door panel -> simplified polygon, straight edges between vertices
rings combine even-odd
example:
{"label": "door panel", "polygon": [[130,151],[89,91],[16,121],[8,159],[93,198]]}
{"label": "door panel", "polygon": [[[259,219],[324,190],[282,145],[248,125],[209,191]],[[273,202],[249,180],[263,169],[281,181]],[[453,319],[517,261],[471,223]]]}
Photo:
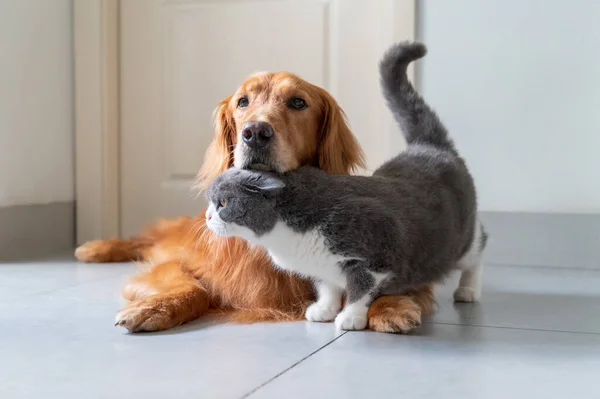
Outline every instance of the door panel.
{"label": "door panel", "polygon": [[351,125],[365,149],[371,169],[402,148],[402,142],[379,93],[377,63],[386,47],[395,40],[411,38],[414,28],[414,8],[405,6],[411,2],[359,0],[201,0],[191,1],[125,0],[121,5],[121,233],[128,236],[157,217],[168,217],[199,212],[206,203],[191,190],[195,176],[201,165],[204,153],[213,136],[211,116],[218,101],[233,93],[246,76],[260,70],[287,70],[329,90],[346,110]]}

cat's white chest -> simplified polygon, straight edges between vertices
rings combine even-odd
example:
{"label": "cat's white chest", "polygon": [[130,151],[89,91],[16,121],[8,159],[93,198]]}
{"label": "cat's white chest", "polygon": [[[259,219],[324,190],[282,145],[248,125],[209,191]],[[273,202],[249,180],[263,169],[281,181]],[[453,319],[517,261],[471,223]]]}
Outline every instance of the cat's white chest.
{"label": "cat's white chest", "polygon": [[282,222],[278,222],[272,231],[260,237],[260,244],[266,247],[276,265],[283,269],[292,271],[308,277],[318,278],[341,287],[345,287],[346,279],[337,263],[348,259],[342,256],[334,254],[328,249],[321,234],[316,229],[302,234],[295,232]]}

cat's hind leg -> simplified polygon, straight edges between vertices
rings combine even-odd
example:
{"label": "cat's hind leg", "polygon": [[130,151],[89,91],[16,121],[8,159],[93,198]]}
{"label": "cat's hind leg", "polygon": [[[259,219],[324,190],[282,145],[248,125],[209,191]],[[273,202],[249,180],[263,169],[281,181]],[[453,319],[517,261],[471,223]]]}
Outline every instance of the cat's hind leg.
{"label": "cat's hind leg", "polygon": [[306,311],[305,316],[307,320],[315,322],[325,322],[332,321],[340,311],[342,304],[342,298],[343,292],[341,288],[323,281],[315,281],[315,287],[317,291],[317,301],[309,306]]}
{"label": "cat's hind leg", "polygon": [[457,302],[475,302],[479,300],[481,296],[481,291],[483,268],[483,256],[487,241],[488,236],[480,222],[477,222],[473,241],[469,250],[458,262],[458,266],[462,271],[458,288],[454,292],[454,300]]}

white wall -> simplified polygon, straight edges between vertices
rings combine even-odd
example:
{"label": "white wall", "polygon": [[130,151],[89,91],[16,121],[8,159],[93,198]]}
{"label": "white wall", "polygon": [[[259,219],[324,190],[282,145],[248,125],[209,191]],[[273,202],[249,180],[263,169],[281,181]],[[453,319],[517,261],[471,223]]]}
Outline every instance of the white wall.
{"label": "white wall", "polygon": [[1,0],[0,5],[0,207],[4,206],[74,200],[73,141],[73,116],[72,35],[71,0]]}
{"label": "white wall", "polygon": [[492,1],[470,0],[436,1],[424,0],[419,11],[419,37],[429,46],[429,53],[419,68],[421,91],[447,124],[462,154],[466,157],[478,184],[482,210],[551,212],[600,212],[600,1],[530,0],[512,0]]}

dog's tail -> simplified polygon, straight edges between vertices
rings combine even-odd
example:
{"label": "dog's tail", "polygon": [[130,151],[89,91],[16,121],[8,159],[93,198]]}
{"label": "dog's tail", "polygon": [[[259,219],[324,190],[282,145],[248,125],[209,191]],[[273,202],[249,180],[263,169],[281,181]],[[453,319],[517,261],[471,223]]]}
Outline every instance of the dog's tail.
{"label": "dog's tail", "polygon": [[418,42],[401,42],[392,46],[384,55],[379,65],[382,89],[389,107],[400,126],[408,143],[423,144],[434,146],[438,148],[455,152],[454,145],[448,134],[446,129],[433,110],[429,107],[412,86],[407,76],[407,68],[410,63],[423,57],[427,52],[425,45]]}

